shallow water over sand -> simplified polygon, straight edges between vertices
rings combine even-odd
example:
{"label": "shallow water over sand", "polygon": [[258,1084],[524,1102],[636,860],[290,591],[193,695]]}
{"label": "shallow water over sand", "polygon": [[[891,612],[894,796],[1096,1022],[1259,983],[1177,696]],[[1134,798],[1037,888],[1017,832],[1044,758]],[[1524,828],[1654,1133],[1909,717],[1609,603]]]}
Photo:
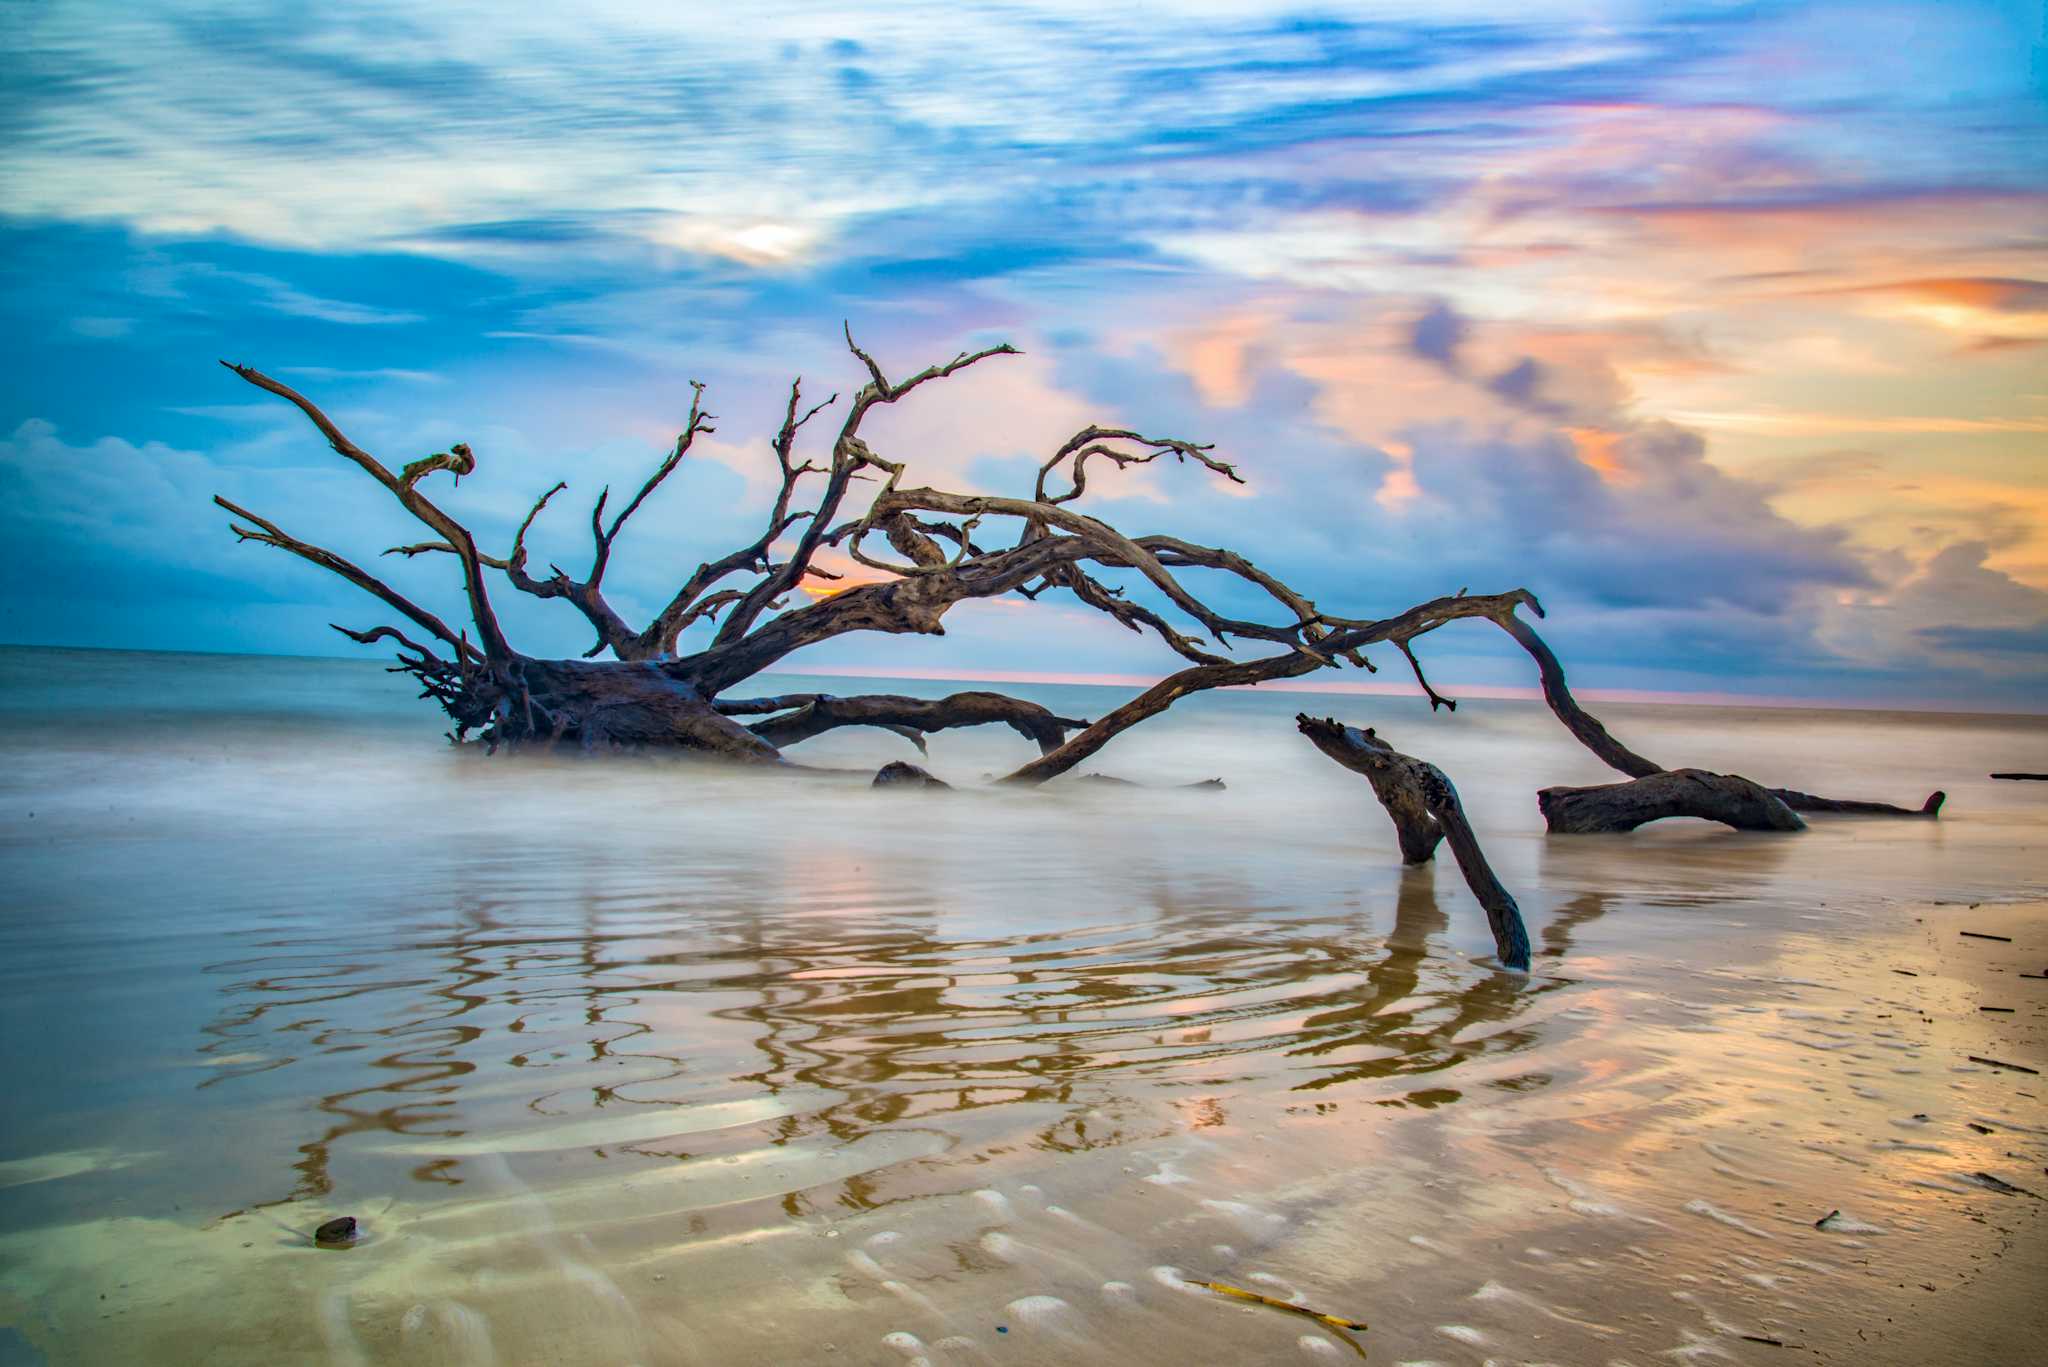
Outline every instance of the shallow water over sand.
{"label": "shallow water over sand", "polygon": [[[1352,1357],[1338,1330],[1187,1286],[1210,1277],[1368,1322],[1376,1362],[1784,1360],[1766,1338],[1861,1362],[1888,1360],[1855,1335],[1974,1274],[2041,1204],[1975,1175],[2048,1192],[2048,1116],[2036,1076],[1970,1062],[1970,1054],[2041,1067],[2047,919],[1995,905],[2048,894],[2048,793],[1986,781],[1989,769],[2048,769],[2048,727],[2036,719],[1606,707],[1613,729],[1649,755],[1848,797],[1952,796],[1942,821],[1827,822],[1790,838],[1676,823],[1618,838],[1543,839],[1534,788],[1609,778],[1536,705],[1474,702],[1437,719],[1407,700],[1240,693],[1197,699],[1106,750],[1100,770],[1163,785],[1222,775],[1223,793],[1062,783],[1038,792],[874,793],[866,775],[907,748],[890,736],[832,735],[797,753],[846,777],[746,776],[676,764],[483,760],[436,743],[436,717],[369,664],[0,651],[0,1045],[10,1096],[0,1154],[0,1360],[234,1362],[1241,1362]],[[1495,971],[1483,918],[1451,868],[1404,871],[1366,784],[1316,755],[1290,724],[1301,708],[1373,724],[1450,772],[1539,946],[1533,975]],[[1018,762],[1026,744],[1006,731],[935,736],[931,767],[964,784]],[[302,1234],[335,1213],[363,1220],[359,1247],[320,1251]],[[1062,712],[1094,715],[1113,691],[1036,689]]]}

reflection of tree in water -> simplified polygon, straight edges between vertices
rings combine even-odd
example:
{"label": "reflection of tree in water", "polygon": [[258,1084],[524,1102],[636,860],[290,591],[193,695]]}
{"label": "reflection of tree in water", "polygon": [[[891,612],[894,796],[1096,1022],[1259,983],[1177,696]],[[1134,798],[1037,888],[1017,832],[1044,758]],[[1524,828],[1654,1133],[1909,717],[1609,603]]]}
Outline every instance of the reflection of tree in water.
{"label": "reflection of tree in water", "polygon": [[[482,900],[461,912],[459,928],[443,936],[398,942],[365,955],[343,958],[328,945],[280,941],[264,947],[288,951],[210,965],[206,972],[236,976],[223,988],[231,1004],[204,1031],[210,1038],[199,1052],[224,1059],[290,1041],[291,1051],[245,1064],[228,1064],[199,1084],[203,1089],[298,1065],[351,1083],[316,1099],[325,1130],[298,1148],[293,1190],[265,1205],[327,1196],[333,1189],[331,1166],[335,1149],[352,1134],[452,1139],[463,1135],[459,1093],[480,1067],[473,1046],[493,1032],[518,1038],[528,1031],[532,1005],[578,1000],[574,1048],[587,1048],[591,1064],[622,1056],[658,1060],[668,1078],[684,1069],[682,1060],[657,1054],[624,1054],[620,1042],[651,1034],[650,1026],[614,1015],[638,1001],[605,983],[607,944],[631,936],[598,934],[596,903],[588,903],[581,935],[525,935],[498,919],[496,904]],[[459,1184],[454,1159],[424,1162],[412,1172],[419,1181]],[[606,1078],[589,1087],[595,1105],[613,1103],[617,1084]],[[503,1061],[516,1068],[531,1064],[527,1049]],[[538,1112],[551,1096],[544,1091],[526,1104]],[[660,1081],[642,1073],[634,1083]]]}
{"label": "reflection of tree in water", "polygon": [[[1457,1040],[1475,1025],[1509,1019],[1537,996],[1565,985],[1557,980],[1532,979],[1505,972],[1485,972],[1461,985],[1450,979],[1445,961],[1429,958],[1428,940],[1449,929],[1449,918],[1437,902],[1433,870],[1427,866],[1402,869],[1394,929],[1387,939],[1385,956],[1366,969],[1367,991],[1307,1021],[1303,1031],[1316,1037],[1289,1053],[1309,1057],[1369,1050],[1372,1056],[1332,1068],[1296,1085],[1296,1090],[1318,1090],[1368,1080],[1425,1075],[1450,1069],[1468,1057],[1517,1051],[1537,1042],[1533,1027],[1502,1029],[1475,1039]],[[1459,1099],[1455,1089],[1433,1088],[1409,1094],[1413,1104],[1432,1105]]]}
{"label": "reflection of tree in water", "polygon": [[[1245,913],[1252,893],[1186,904],[1163,881],[1143,918],[1123,925],[981,940],[936,939],[937,909],[922,907],[854,918],[695,913],[686,930],[649,930],[648,901],[613,902],[585,893],[571,926],[518,924],[507,905],[478,900],[452,930],[353,955],[303,944],[266,946],[285,952],[219,965],[231,1004],[208,1030],[217,1056],[304,1042],[261,1068],[310,1068],[312,1081],[337,1082],[316,1102],[323,1131],[299,1148],[292,1200],[329,1194],[333,1152],[353,1134],[455,1139],[480,1122],[463,1111],[464,1092],[485,1080],[502,1094],[509,1068],[544,1070],[525,1105],[544,1115],[683,1105],[662,1084],[687,1076],[693,1093],[790,1098],[791,1114],[688,1141],[697,1153],[822,1139],[845,1145],[881,1129],[937,1128],[980,1149],[1015,1143],[1060,1152],[1105,1148],[1169,1132],[1193,1068],[1207,1090],[1231,1087],[1313,1090],[1446,1072],[1465,1057],[1523,1049],[1535,1034],[1513,1027],[1453,1044],[1476,1025],[1509,1019],[1558,982],[1533,981],[1428,953],[1448,925],[1426,869],[1403,875],[1391,935],[1366,937],[1343,911]],[[782,1199],[791,1216],[820,1201],[862,1208],[900,1197],[916,1182],[897,1166]],[[1553,951],[1599,906],[1582,898],[1545,932]],[[420,1182],[459,1182],[459,1162],[441,1158],[412,1170]],[[1419,1104],[1456,1097],[1442,1087],[1407,1094]],[[1019,1105],[1011,1126],[980,1114]],[[207,1086],[251,1075],[228,1069]]]}
{"label": "reflection of tree in water", "polygon": [[[1475,1042],[1451,1043],[1477,1024],[1509,1019],[1540,993],[1562,986],[1428,956],[1428,941],[1449,927],[1426,870],[1403,878],[1393,934],[1358,946],[1342,923],[1178,905],[1170,892],[1157,892],[1153,918],[1119,932],[938,944],[914,931],[827,947],[803,942],[803,928],[768,922],[754,928],[764,959],[790,966],[755,1002],[720,1014],[756,1024],[765,1066],[748,1077],[772,1092],[797,1083],[848,1093],[846,1102],[782,1122],[790,1138],[816,1123],[844,1142],[878,1127],[1018,1102],[1056,1106],[1065,1115],[1033,1130],[1032,1145],[1060,1152],[1107,1147],[1163,1133],[1180,1123],[1126,1102],[1172,1100],[1190,1065],[1204,1065],[1204,1086],[1262,1085],[1274,1071],[1251,1057],[1278,1052],[1296,1060],[1346,1054],[1293,1089],[1313,1091],[1360,1080],[1439,1073],[1472,1054],[1509,1052],[1535,1042],[1530,1030],[1502,1030]],[[850,1185],[841,1198],[858,1205],[876,1199],[871,1183]],[[1241,1058],[1246,1066],[1220,1077],[1215,1070]],[[1355,1062],[1361,1047],[1378,1056]]]}
{"label": "reflection of tree in water", "polygon": [[1572,935],[1576,928],[1604,916],[1614,898],[1606,893],[1584,893],[1559,907],[1542,931],[1543,948],[1539,953],[1544,957],[1562,958],[1570,952]]}

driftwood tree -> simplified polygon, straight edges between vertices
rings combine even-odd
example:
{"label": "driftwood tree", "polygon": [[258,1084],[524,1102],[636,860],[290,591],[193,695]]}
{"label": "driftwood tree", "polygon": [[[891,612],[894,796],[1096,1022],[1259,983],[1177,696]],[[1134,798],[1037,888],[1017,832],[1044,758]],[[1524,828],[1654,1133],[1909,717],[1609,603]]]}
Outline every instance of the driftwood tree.
{"label": "driftwood tree", "polygon": [[[1200,443],[1091,424],[1044,459],[1028,496],[957,493],[908,483],[906,465],[869,447],[861,427],[873,410],[1014,348],[995,345],[894,380],[847,334],[848,347],[866,372],[825,451],[814,460],[797,454],[805,429],[838,400],[806,405],[801,382],[793,383],[770,447],[780,484],[756,538],[695,568],[655,614],[635,625],[606,597],[605,578],[619,535],[713,426],[699,385],[678,438],[634,494],[618,504],[603,490],[590,510],[588,569],[535,571],[526,541],[535,522],[567,485],[558,482],[535,501],[501,556],[492,553],[426,490],[437,475],[453,482],[479,468],[465,443],[394,468],[357,445],[309,398],[254,368],[222,362],[244,380],[298,407],[336,452],[382,486],[430,535],[386,554],[448,557],[459,572],[469,623],[457,627],[361,566],[221,497],[239,539],[283,549],[364,589],[409,624],[335,629],[364,644],[391,641],[401,664],[454,721],[453,737],[495,747],[686,749],[756,763],[782,763],[785,748],[844,725],[883,727],[916,742],[942,728],[1003,723],[1032,740],[1040,753],[1003,780],[1029,786],[1068,772],[1120,733],[1193,692],[1304,675],[1343,662],[1370,669],[1365,648],[1392,641],[1423,676],[1409,642],[1452,621],[1481,616],[1507,625],[1521,603],[1541,612],[1528,592],[1443,597],[1379,620],[1334,617],[1236,551],[1161,534],[1128,534],[1078,507],[1100,462],[1126,469],[1170,457],[1241,484],[1239,472]],[[962,601],[1014,594],[1030,599],[1060,593],[1138,632],[1154,634],[1186,664],[1096,721],[1062,717],[1026,700],[981,690],[933,700],[888,695],[735,697],[738,686],[805,647],[855,631],[941,636],[946,612]],[[504,588],[572,607],[596,633],[582,660],[526,655],[507,638],[492,603]],[[1229,616],[1190,587],[1191,571],[1222,576],[1248,588],[1266,608],[1257,618]],[[873,582],[847,583],[817,560],[829,548],[874,574]],[[703,623],[710,639],[685,650],[684,632]],[[1262,648],[1242,659],[1223,654],[1234,641]]]}
{"label": "driftwood tree", "polygon": [[[361,644],[393,643],[400,664],[453,719],[452,740],[510,747],[692,751],[755,764],[783,764],[785,748],[841,726],[881,727],[923,747],[926,734],[954,727],[1007,724],[1040,752],[1001,781],[1032,786],[1064,774],[1130,727],[1198,691],[1292,678],[1344,663],[1372,670],[1365,649],[1390,642],[1405,658],[1433,706],[1456,706],[1430,685],[1412,643],[1443,625],[1475,617],[1496,623],[1535,657],[1549,704],[1572,733],[1609,764],[1638,779],[1664,772],[1618,743],[1571,699],[1559,662],[1517,609],[1543,610],[1528,590],[1437,598],[1383,618],[1336,617],[1235,551],[1161,534],[1129,534],[1079,509],[1094,461],[1126,468],[1172,458],[1241,484],[1237,470],[1194,441],[1088,425],[1043,460],[1028,497],[962,493],[908,484],[906,465],[869,447],[861,427],[874,410],[1014,348],[998,344],[894,380],[847,332],[847,346],[866,373],[816,462],[796,451],[806,428],[838,399],[807,405],[798,380],[770,443],[779,486],[756,537],[690,572],[661,608],[636,627],[606,596],[605,579],[620,534],[713,427],[698,384],[682,432],[637,490],[617,506],[604,489],[589,512],[589,568],[534,571],[526,538],[566,483],[540,494],[499,557],[424,490],[437,475],[453,484],[479,467],[465,443],[394,468],[361,448],[306,396],[250,367],[224,362],[239,378],[296,406],[336,451],[384,488],[429,534],[385,554],[449,557],[459,573],[468,625],[457,627],[357,564],[219,496],[240,540],[281,548],[364,589],[411,626],[334,627]],[[959,602],[1014,594],[1032,600],[1056,592],[1163,643],[1186,663],[1094,722],[1059,716],[1032,701],[982,690],[927,700],[893,695],[734,697],[741,684],[806,647],[852,632],[941,636],[945,614]],[[1447,777],[1351,728],[1303,720],[1303,729],[1331,756],[1366,773],[1395,817],[1409,862],[1421,862],[1446,837],[1493,923],[1503,962],[1526,968],[1529,946],[1512,899],[1489,871]],[[492,596],[502,588],[568,604],[596,634],[582,659],[544,659],[519,651],[502,630]],[[1201,574],[1233,582],[1263,606],[1256,617],[1229,616],[1189,586]],[[876,576],[853,584],[817,561],[828,548]],[[887,781],[925,783],[913,765],[890,765]],[[1583,812],[1603,807],[1598,797],[1555,801]],[[1241,659],[1222,654],[1233,641],[1258,647]]]}

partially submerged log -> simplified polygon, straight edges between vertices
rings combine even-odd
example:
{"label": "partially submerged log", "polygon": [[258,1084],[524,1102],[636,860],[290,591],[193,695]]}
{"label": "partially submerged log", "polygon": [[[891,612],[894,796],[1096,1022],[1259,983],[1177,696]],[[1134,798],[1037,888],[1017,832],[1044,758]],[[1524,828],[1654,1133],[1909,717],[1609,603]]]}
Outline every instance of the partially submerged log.
{"label": "partially submerged log", "polygon": [[719,700],[715,709],[726,716],[779,713],[746,729],[779,749],[843,726],[871,726],[903,735],[924,752],[926,733],[958,727],[1003,723],[1035,743],[1043,754],[1059,748],[1068,730],[1087,727],[1087,720],[1060,717],[1039,704],[989,691],[958,692],[941,699],[922,699],[899,695],[866,695],[794,694],[753,699]]}
{"label": "partially submerged log", "polygon": [[1581,787],[1553,787],[1540,790],[1537,802],[1552,835],[1626,832],[1652,821],[1676,817],[1697,817],[1747,831],[1795,831],[1805,829],[1805,822],[1773,793],[1745,777],[1679,768],[1620,783]]}
{"label": "partially submerged log", "polygon": [[[1149,788],[1154,786],[1107,774],[1091,772],[1077,777],[1072,782],[1097,784],[1112,787]],[[1228,786],[1220,776],[1207,779],[1172,785],[1170,787],[1186,790],[1223,791]]]}
{"label": "partially submerged log", "polygon": [[[1545,701],[1567,730],[1602,762],[1637,781],[1650,784],[1638,795],[1611,798],[1617,814],[1636,801],[1652,807],[1662,802],[1709,802],[1708,797],[1685,788],[1656,781],[1669,772],[1690,773],[1760,788],[1743,777],[1692,770],[1668,771],[1614,739],[1603,724],[1580,706],[1571,693],[1560,661],[1531,626],[1510,612],[1494,619],[1537,663]],[[1917,809],[1861,799],[1835,799],[1787,788],[1760,789],[1790,812],[1936,818],[1947,796],[1942,790],[1931,793]],[[1799,829],[1780,824],[1786,816],[1731,785],[1720,805],[1740,820],[1726,822],[1741,829]],[[1432,705],[1455,706],[1423,681]],[[1705,811],[1673,810],[1665,815],[1699,815],[1716,821],[1725,819]],[[1627,830],[1643,822],[1630,825],[1588,826],[1584,829]],[[1595,820],[1592,806],[1585,807],[1587,821]],[[1545,793],[1585,791],[1559,788]],[[1532,598],[1531,609],[1542,615]],[[1630,785],[1609,785],[1616,790]]]}
{"label": "partially submerged log", "polygon": [[1946,791],[1938,790],[1931,793],[1919,808],[1909,808],[1876,801],[1827,798],[1790,789],[1773,788],[1768,791],[1794,811],[1879,816],[1937,818],[1946,798]]}
{"label": "partially submerged log", "polygon": [[1343,766],[1365,775],[1397,828],[1406,864],[1419,864],[1431,858],[1439,841],[1449,844],[1464,879],[1486,913],[1499,959],[1505,967],[1527,971],[1530,964],[1530,944],[1517,902],[1489,867],[1452,782],[1438,767],[1394,750],[1372,731],[1347,726],[1330,718],[1317,719],[1298,713],[1297,727],[1325,754]]}

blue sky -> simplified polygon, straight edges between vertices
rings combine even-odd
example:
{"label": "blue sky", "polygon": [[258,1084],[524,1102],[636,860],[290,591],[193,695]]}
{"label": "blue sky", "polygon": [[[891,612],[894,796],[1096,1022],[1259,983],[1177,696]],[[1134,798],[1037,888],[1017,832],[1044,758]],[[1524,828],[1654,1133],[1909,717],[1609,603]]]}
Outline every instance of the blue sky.
{"label": "blue sky", "polygon": [[[1597,688],[2039,709],[2048,650],[2048,49],[2041,4],[1197,4],[1164,6],[586,7],[567,13],[456,7],[14,4],[0,8],[0,480],[13,568],[0,599],[0,641],[339,654],[329,623],[377,618],[344,584],[227,535],[215,492],[358,557],[408,537],[402,515],[277,404],[213,364],[246,360],[314,395],[366,446],[400,462],[466,439],[483,462],[449,503],[499,549],[531,500],[558,477],[572,486],[537,531],[537,558],[587,556],[580,503],[651,468],[704,380],[720,427],[627,532],[610,581],[622,606],[648,610],[700,559],[751,538],[771,461],[764,446],[793,373],[819,394],[859,382],[839,325],[901,371],[1003,338],[1021,347],[871,423],[873,444],[935,485],[1022,494],[1033,463],[1090,420],[1216,442],[1250,482],[1240,491],[1186,466],[1107,480],[1097,511],[1128,528],[1231,543],[1335,611],[1371,616],[1456,588],[1536,590],[1574,675]],[[797,663],[960,673],[1158,674],[1174,657],[1088,613],[1050,603],[968,605],[941,641],[841,640]],[[1517,685],[1527,670],[1476,629],[1432,643],[1443,679]],[[514,642],[538,654],[581,650],[585,628],[561,604],[518,604]],[[424,598],[452,600],[445,563],[393,567]]]}

